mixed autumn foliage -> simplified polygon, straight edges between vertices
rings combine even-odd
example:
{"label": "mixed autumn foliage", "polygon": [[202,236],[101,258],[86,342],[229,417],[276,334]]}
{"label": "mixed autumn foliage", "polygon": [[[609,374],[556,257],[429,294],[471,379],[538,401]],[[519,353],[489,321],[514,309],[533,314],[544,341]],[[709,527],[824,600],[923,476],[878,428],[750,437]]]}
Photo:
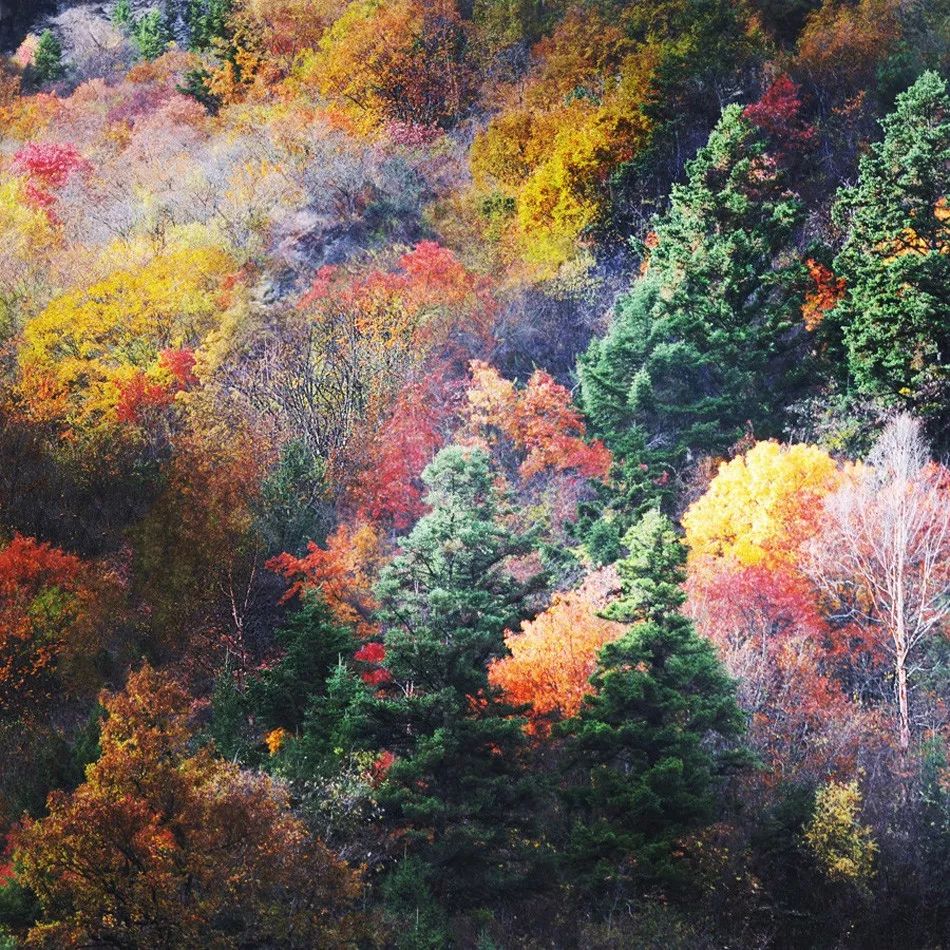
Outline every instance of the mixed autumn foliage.
{"label": "mixed autumn foliage", "polygon": [[0,77],[0,947],[792,947],[940,947],[950,923],[950,443],[950,14],[942,0],[229,0],[120,0],[0,21],[9,42]]}

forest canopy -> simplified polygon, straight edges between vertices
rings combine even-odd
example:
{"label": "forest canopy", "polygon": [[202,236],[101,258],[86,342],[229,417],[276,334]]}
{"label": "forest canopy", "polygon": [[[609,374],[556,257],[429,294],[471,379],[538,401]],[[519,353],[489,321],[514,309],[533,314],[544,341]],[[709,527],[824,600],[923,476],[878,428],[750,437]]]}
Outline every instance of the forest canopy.
{"label": "forest canopy", "polygon": [[99,4],[0,5],[0,947],[395,948],[942,948],[950,913],[950,5],[941,0],[118,0]]}

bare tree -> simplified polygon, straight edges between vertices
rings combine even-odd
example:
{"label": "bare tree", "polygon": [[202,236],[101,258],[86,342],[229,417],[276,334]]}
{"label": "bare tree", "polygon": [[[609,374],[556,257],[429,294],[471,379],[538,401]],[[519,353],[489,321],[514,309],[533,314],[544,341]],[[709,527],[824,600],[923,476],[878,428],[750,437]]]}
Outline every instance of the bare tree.
{"label": "bare tree", "polygon": [[858,623],[873,633],[875,641],[892,661],[899,747],[903,755],[911,741],[911,693],[925,657],[925,640],[943,630],[950,612],[950,472],[932,462],[918,421],[903,413],[890,421],[861,470],[825,502],[826,518],[822,532],[810,547],[809,570],[814,579],[836,607],[838,620]]}
{"label": "bare tree", "polygon": [[236,350],[223,360],[218,380],[230,395],[241,397],[275,432],[301,439],[315,455],[329,461],[344,453],[358,423],[365,422],[384,406],[421,361],[420,347],[366,330],[367,315],[358,308],[328,304],[312,314],[303,314],[290,308],[274,308],[262,314],[260,326],[246,331]]}

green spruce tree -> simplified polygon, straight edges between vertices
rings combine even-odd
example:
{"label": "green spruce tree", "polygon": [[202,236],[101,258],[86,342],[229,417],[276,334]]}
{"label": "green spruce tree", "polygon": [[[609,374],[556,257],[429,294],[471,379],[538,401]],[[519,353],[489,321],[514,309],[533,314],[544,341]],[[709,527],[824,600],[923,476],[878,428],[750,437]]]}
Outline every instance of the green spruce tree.
{"label": "green spruce tree", "polygon": [[216,40],[223,39],[227,36],[228,19],[232,6],[232,0],[188,0],[185,10],[185,18],[189,31],[189,47],[194,50],[203,51],[211,48]]}
{"label": "green spruce tree", "polygon": [[130,0],[117,0],[112,10],[111,19],[116,26],[123,27],[128,25],[131,21],[133,17]]}
{"label": "green spruce tree", "polygon": [[792,282],[797,270],[778,263],[798,216],[798,202],[785,191],[776,167],[766,154],[762,135],[743,115],[739,106],[729,106],[698,155],[687,165],[688,181],[673,187],[669,210],[655,221],[645,271],[619,305],[613,325],[603,339],[594,341],[579,363],[582,401],[595,433],[604,438],[622,462],[679,464],[691,453],[720,452],[736,441],[751,420],[757,431],[773,431],[779,397],[787,398],[794,334],[789,332],[799,318]]}
{"label": "green spruce tree", "polygon": [[947,201],[950,172],[950,99],[945,79],[929,71],[897,99],[895,111],[881,121],[885,136],[861,158],[858,182],[840,191],[834,210],[834,219],[846,236],[834,270],[846,282],[845,295],[827,320],[840,326],[851,376],[859,391],[888,405],[902,405],[931,420],[936,434],[950,421],[950,211]]}
{"label": "green spruce tree", "polygon": [[136,20],[131,21],[132,38],[141,56],[148,60],[153,60],[165,53],[173,37],[171,26],[168,17],[161,10],[152,10]]}
{"label": "green spruce tree", "polygon": [[328,680],[335,672],[342,661],[349,661],[358,646],[358,641],[353,631],[337,621],[321,596],[309,595],[300,608],[289,616],[277,635],[284,652],[280,660],[253,679],[248,686],[248,699],[251,710],[268,729],[282,728],[293,734],[301,728],[315,700],[326,694]]}
{"label": "green spruce tree", "polygon": [[[289,615],[276,636],[283,653],[275,663],[248,677],[241,686],[227,665],[219,674],[213,690],[208,734],[223,757],[255,765],[266,758],[260,735],[281,728],[287,733],[282,759],[304,762],[299,771],[323,769],[336,746],[348,711],[363,690],[359,676],[347,666],[359,642],[351,629],[337,621],[323,599],[315,593],[305,597],[300,607]],[[349,688],[341,699],[341,684],[344,680]]]}
{"label": "green spruce tree", "polygon": [[634,624],[626,635],[602,649],[592,681],[594,692],[587,697],[577,717],[565,723],[572,779],[565,795],[574,824],[566,859],[570,872],[593,893],[609,899],[647,889],[676,887],[683,873],[674,855],[680,838],[709,821],[714,814],[716,777],[735,756],[722,751],[741,733],[742,720],[733,685],[711,646],[681,613],[684,550],[667,518],[652,510],[633,527],[624,540],[630,554],[618,563],[623,593],[604,613],[608,618]]}
{"label": "green spruce tree", "polygon": [[534,817],[534,782],[525,774],[523,721],[488,682],[487,663],[505,653],[504,632],[520,623],[532,585],[517,581],[507,570],[507,559],[529,553],[532,540],[512,535],[502,522],[503,511],[485,452],[452,446],[441,451],[423,473],[430,510],[403,542],[401,552],[384,570],[377,589],[386,652],[385,665],[394,680],[383,696],[370,702],[377,743],[397,756],[378,795],[405,848],[432,870],[428,885],[447,912],[491,904],[526,883],[527,836]]}
{"label": "green spruce tree", "polygon": [[65,70],[62,60],[62,47],[60,41],[52,31],[48,29],[41,34],[33,61],[33,69],[39,82],[52,82],[64,76]]}

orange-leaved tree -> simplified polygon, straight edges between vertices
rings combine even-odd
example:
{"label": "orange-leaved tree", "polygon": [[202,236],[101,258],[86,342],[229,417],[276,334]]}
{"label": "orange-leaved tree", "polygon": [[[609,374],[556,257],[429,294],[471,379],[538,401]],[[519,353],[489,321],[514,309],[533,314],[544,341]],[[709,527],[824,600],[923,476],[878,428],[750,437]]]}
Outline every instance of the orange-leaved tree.
{"label": "orange-leaved tree", "polygon": [[519,459],[518,474],[526,480],[547,471],[569,471],[586,478],[605,478],[611,463],[611,453],[600,440],[587,440],[584,419],[572,403],[570,392],[542,370],[535,371],[521,390],[486,363],[477,360],[470,363],[473,382],[468,392],[468,425],[475,437],[492,448],[497,447],[501,436],[508,441]]}
{"label": "orange-leaved tree", "polygon": [[318,590],[340,623],[353,624],[362,635],[370,635],[376,629],[370,618],[376,605],[372,590],[381,561],[379,532],[371,522],[359,522],[351,526],[344,523],[338,526],[328,538],[324,548],[312,541],[308,543],[307,554],[299,557],[286,552],[268,561],[268,567],[286,578],[291,585],[284,599]]}
{"label": "orange-leaved tree", "polygon": [[193,753],[188,718],[191,698],[175,681],[147,666],[130,676],[124,692],[103,698],[107,716],[102,727],[100,760],[87,768],[86,780],[73,793],[53,792],[48,801],[48,814],[39,821],[27,820],[13,838],[17,879],[36,893],[42,912],[26,937],[30,946],[134,946],[138,947],[267,945],[347,947],[359,938],[362,924],[353,910],[360,891],[359,875],[327,850],[291,812],[286,792],[269,778],[246,772],[217,758],[206,748]]}
{"label": "orange-leaved tree", "polygon": [[575,590],[555,596],[552,604],[532,621],[524,623],[520,633],[508,633],[505,641],[511,655],[493,662],[489,670],[491,682],[502,689],[512,703],[530,705],[529,726],[532,732],[546,734],[552,722],[571,717],[579,710],[584,695],[590,691],[589,679],[596,667],[597,655],[602,646],[619,638],[626,628],[623,624],[602,618],[599,613],[607,604],[610,592],[617,587],[617,577],[612,571],[603,570],[591,575]]}
{"label": "orange-leaved tree", "polygon": [[838,277],[827,267],[811,258],[805,261],[813,287],[806,292],[802,308],[803,321],[807,330],[814,331],[820,326],[826,314],[834,308],[845,292],[845,278]]}

